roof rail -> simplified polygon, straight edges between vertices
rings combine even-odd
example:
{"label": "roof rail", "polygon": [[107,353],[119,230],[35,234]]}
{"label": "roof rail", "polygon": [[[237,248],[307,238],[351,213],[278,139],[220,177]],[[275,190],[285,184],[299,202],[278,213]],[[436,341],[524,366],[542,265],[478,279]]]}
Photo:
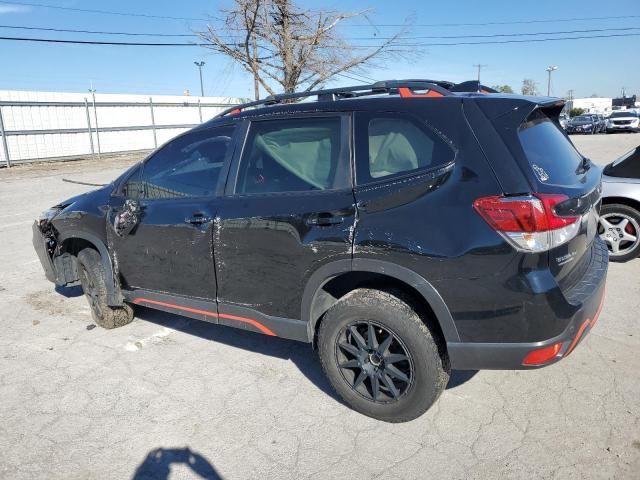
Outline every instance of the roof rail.
{"label": "roof rail", "polygon": [[381,81],[371,84],[320,90],[272,95],[263,99],[234,106],[219,113],[215,118],[237,114],[248,108],[262,106],[267,106],[276,104],[291,103],[296,100],[316,96],[318,101],[334,101],[340,99],[382,94],[397,95],[404,97],[440,97],[453,95],[453,92],[470,92],[495,93],[495,90],[482,86],[476,81],[472,81],[456,84],[452,82],[423,79],[409,79],[405,80],[391,80]]}

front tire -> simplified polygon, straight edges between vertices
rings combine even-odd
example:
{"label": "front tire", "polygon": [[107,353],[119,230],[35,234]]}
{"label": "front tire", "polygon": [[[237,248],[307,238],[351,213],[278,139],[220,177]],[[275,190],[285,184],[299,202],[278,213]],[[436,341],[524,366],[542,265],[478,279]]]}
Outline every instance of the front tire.
{"label": "front tire", "polygon": [[94,321],[98,325],[106,329],[111,329],[126,325],[132,321],[134,317],[133,308],[127,304],[115,307],[107,305],[107,292],[104,267],[101,261],[100,255],[95,249],[88,248],[79,252],[77,257],[78,263],[78,271],[81,285],[90,307]]}
{"label": "front tire", "polygon": [[325,315],[321,322],[318,337],[318,350],[323,369],[336,392],[353,409],[365,415],[388,422],[403,422],[415,419],[428,410],[438,398],[448,382],[450,370],[448,358],[443,340],[435,332],[435,327],[430,328],[424,323],[430,319],[417,313],[418,308],[412,308],[412,302],[399,294],[372,289],[360,288],[349,293],[335,304]]}

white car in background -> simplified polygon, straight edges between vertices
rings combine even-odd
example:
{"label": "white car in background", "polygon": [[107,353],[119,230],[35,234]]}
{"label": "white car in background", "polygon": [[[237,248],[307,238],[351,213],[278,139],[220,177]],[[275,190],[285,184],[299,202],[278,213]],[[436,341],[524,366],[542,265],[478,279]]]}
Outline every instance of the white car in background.
{"label": "white car in background", "polygon": [[623,131],[632,132],[640,132],[640,119],[638,115],[635,111],[616,111],[611,114],[607,120],[606,129],[606,133],[610,133]]}

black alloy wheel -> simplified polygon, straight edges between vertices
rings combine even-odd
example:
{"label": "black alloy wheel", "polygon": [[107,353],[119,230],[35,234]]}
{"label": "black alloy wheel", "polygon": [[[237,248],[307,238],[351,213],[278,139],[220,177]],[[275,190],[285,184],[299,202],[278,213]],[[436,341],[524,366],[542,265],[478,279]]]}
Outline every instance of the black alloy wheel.
{"label": "black alloy wheel", "polygon": [[336,338],[335,352],[337,364],[345,381],[359,394],[368,400],[378,403],[387,403],[399,400],[412,386],[414,375],[414,363],[408,350],[400,338],[390,329],[372,321],[360,321],[351,323],[344,328]]}

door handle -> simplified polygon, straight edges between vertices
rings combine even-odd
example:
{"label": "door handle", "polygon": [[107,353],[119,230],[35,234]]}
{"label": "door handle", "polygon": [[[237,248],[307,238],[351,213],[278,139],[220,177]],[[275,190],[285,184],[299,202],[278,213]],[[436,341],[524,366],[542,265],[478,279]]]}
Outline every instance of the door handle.
{"label": "door handle", "polygon": [[321,213],[315,214],[308,216],[306,222],[308,225],[321,226],[327,226],[340,224],[344,222],[344,217],[339,215],[335,215],[329,212],[323,212]]}
{"label": "door handle", "polygon": [[199,213],[198,213],[190,217],[185,218],[185,223],[191,224],[194,225],[202,225],[211,221],[211,218],[203,214]]}

